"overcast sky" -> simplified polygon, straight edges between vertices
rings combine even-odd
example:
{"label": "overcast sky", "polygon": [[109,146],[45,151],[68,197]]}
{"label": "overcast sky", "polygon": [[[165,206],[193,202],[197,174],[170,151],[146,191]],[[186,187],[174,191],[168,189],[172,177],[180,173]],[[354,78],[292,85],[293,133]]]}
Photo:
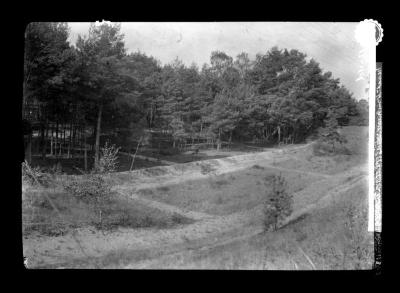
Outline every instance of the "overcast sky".
{"label": "overcast sky", "polygon": [[[223,51],[234,58],[241,52],[247,52],[252,60],[257,53],[264,53],[274,46],[281,48],[296,49],[306,54],[310,58],[314,58],[324,71],[332,71],[334,78],[340,78],[341,82],[353,93],[356,99],[367,98],[365,91],[367,85],[364,80],[357,80],[365,65],[365,60],[360,59],[359,55],[362,48],[355,38],[355,33],[358,22],[351,23],[261,22],[230,22],[154,23],[132,23],[121,23],[121,30],[125,37],[125,46],[129,52],[140,51],[156,58],[163,64],[169,63],[177,57],[189,66],[193,61],[200,67],[205,63],[209,63],[211,52],[215,50]],[[89,23],[68,23],[71,29],[70,40],[74,44],[79,34],[84,35],[88,33]]]}

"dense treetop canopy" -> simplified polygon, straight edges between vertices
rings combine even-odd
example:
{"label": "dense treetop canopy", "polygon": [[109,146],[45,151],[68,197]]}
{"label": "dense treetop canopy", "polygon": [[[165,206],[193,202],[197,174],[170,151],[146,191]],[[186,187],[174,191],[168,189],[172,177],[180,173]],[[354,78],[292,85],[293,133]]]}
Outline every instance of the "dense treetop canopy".
{"label": "dense treetop canopy", "polygon": [[[188,67],[178,59],[169,64],[163,66],[154,58],[142,52],[126,53],[123,35],[118,24],[91,24],[87,38],[79,37],[74,47],[68,43],[68,26],[64,23],[30,23],[26,29],[24,95],[24,102],[36,99],[44,103],[49,110],[48,119],[60,121],[80,117],[88,125],[97,125],[97,131],[125,128],[132,129],[138,128],[161,129],[168,132],[176,142],[194,139],[233,140],[261,139],[276,142],[299,142],[334,118],[339,125],[346,125],[367,111],[366,101],[357,102],[349,91],[329,72],[324,72],[315,59],[308,60],[302,52],[275,47],[251,60],[245,52],[233,57],[221,51],[212,51],[209,64],[204,64],[200,69],[195,63]],[[360,117],[357,123],[366,123]]]}

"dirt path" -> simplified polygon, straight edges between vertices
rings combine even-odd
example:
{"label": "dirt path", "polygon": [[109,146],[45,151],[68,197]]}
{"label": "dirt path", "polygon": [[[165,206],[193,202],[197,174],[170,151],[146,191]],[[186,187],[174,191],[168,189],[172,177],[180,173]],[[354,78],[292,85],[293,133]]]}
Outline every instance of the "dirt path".
{"label": "dirt path", "polygon": [[132,199],[148,206],[154,208],[165,211],[169,213],[175,213],[191,218],[195,220],[200,220],[214,218],[214,216],[204,213],[187,210],[182,209],[175,206],[160,202],[144,198],[134,193],[130,190],[122,187],[115,189],[119,195]]}
{"label": "dirt path", "polygon": [[326,178],[331,178],[332,176],[332,175],[320,173],[308,171],[298,170],[290,168],[280,167],[269,164],[259,164],[262,166],[272,169],[289,172],[301,174],[305,174],[312,175],[318,177]]}
{"label": "dirt path", "polygon": [[326,195],[319,199],[314,202],[307,204],[305,207],[296,209],[293,213],[280,224],[280,226],[284,226],[300,217],[305,214],[310,212],[315,209],[324,207],[331,203],[338,194],[343,193],[359,184],[361,184],[367,179],[367,175],[363,174],[359,174],[358,176],[350,180],[335,187],[325,194]]}
{"label": "dirt path", "polygon": [[[275,166],[273,162],[278,162],[287,158],[287,153],[293,151],[297,151],[311,146],[313,143],[299,146],[290,146],[280,149],[269,150],[265,152],[261,152],[252,154],[240,155],[218,159],[214,159],[201,161],[202,164],[212,161],[216,162],[213,174],[208,175],[203,174],[199,171],[186,170],[182,172],[178,172],[175,170],[169,170],[169,168],[176,168],[192,163],[183,163],[179,164],[175,163],[170,166],[161,167],[167,174],[157,176],[155,175],[145,175],[144,169],[131,172],[133,179],[117,186],[116,189],[135,190],[158,187],[181,183],[186,181],[207,178],[211,176],[226,174],[248,168],[254,165],[258,165],[269,168],[281,171],[292,172],[300,174],[307,174],[324,178],[330,178],[332,175],[308,171],[298,170],[290,168]],[[149,170],[153,168],[148,168]]]}

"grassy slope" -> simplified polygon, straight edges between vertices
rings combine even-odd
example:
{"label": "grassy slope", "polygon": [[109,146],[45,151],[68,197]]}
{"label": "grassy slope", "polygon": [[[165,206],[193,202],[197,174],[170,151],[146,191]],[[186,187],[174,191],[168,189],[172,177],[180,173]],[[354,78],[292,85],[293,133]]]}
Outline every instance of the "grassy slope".
{"label": "grassy slope", "polygon": [[[362,180],[354,187],[340,194],[327,206],[318,208],[307,214],[296,221],[273,233],[262,234],[246,239],[199,250],[188,250],[143,262],[140,267],[145,268],[204,269],[287,269],[291,270],[302,269],[371,269],[373,258],[373,235],[367,231],[367,190],[366,180]],[[348,139],[346,146],[353,154],[349,156],[340,155],[327,157],[317,157],[313,155],[311,147],[307,152],[292,153],[295,159],[295,165],[292,160],[286,167],[302,170],[314,171],[340,175],[342,171],[346,170],[359,164],[365,164],[367,159],[367,140],[368,129],[364,127],[346,127],[341,131]],[[303,190],[297,194],[299,198],[295,199],[295,204],[302,206],[313,202],[337,184],[347,182],[348,177],[336,182],[329,180],[321,180],[315,184],[310,184]],[[153,196],[157,199],[168,201],[179,204],[178,198],[183,197],[174,195],[185,190],[183,186],[178,187],[172,186],[171,189],[159,190],[148,196]],[[255,190],[256,182],[252,181],[257,175],[248,177],[243,176],[243,181],[235,177],[231,182],[235,187],[227,193],[231,198],[236,189],[239,194],[242,185],[245,190]],[[205,202],[210,200],[212,182],[203,181],[193,188],[195,196]],[[350,220],[350,206],[355,209],[354,222]],[[226,185],[221,184],[219,191]],[[257,201],[257,197],[249,197]],[[242,202],[242,208],[247,204]],[[218,187],[213,193],[218,192]],[[208,194],[202,195],[208,190]]]}
{"label": "grassy slope", "polygon": [[351,154],[337,154],[333,156],[316,156],[312,147],[306,150],[288,152],[289,156],[285,160],[277,162],[275,165],[280,167],[291,168],[299,170],[319,172],[327,174],[338,174],[356,165],[364,164],[367,162],[368,150],[368,127],[351,126],[347,127],[343,127],[340,131],[346,138],[348,142],[343,146],[351,152]]}
{"label": "grassy slope", "polygon": [[[99,223],[99,215],[93,204],[86,203],[63,191],[54,191],[50,189],[34,190],[28,190],[24,193],[23,206],[23,214],[24,236],[32,234],[54,236],[62,235],[72,231],[70,229],[86,227],[100,228]],[[109,201],[106,207],[103,211],[102,220],[102,228],[107,230],[119,227],[142,228],[148,227],[161,228],[170,228],[180,224],[186,224],[194,222],[191,219],[157,210],[129,199],[123,198],[111,193]],[[45,197],[45,192],[47,194],[62,214],[62,220],[53,209]]]}
{"label": "grassy slope", "polygon": [[[278,174],[276,170],[262,167],[256,166],[243,171],[239,171],[212,177],[207,179],[193,180],[180,184],[176,184],[157,188],[145,189],[140,190],[139,194],[147,198],[178,206],[185,209],[203,212],[216,215],[224,215],[229,214],[243,210],[248,210],[260,204],[264,200],[271,189],[271,180],[274,174]],[[281,172],[285,177],[288,183],[288,188],[289,192],[297,192],[305,187],[312,182],[316,182],[319,178],[310,175],[286,172]]]}
{"label": "grassy slope", "polygon": [[[314,269],[368,269],[372,268],[373,252],[372,235],[366,232],[367,216],[365,212],[367,203],[366,196],[366,184],[359,185],[338,197],[336,201],[328,207],[316,210],[295,222],[275,232],[262,234],[243,240],[201,250],[188,250],[145,262],[140,266],[144,268],[183,269],[270,269],[275,270],[287,269],[291,270],[302,269],[309,270]],[[345,225],[348,218],[347,208],[352,205],[358,207],[356,226],[358,239],[352,237]],[[362,252],[357,256],[357,249]],[[307,257],[311,260],[312,264],[308,261]]]}

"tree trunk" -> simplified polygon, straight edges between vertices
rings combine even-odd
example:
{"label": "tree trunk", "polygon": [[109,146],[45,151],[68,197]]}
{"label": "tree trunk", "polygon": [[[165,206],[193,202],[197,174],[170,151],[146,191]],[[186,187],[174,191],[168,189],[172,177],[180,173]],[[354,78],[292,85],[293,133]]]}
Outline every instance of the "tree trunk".
{"label": "tree trunk", "polygon": [[65,147],[66,141],[66,124],[63,124],[63,142],[62,146]]}
{"label": "tree trunk", "polygon": [[154,113],[155,109],[154,102],[152,102],[150,116],[150,129],[152,129],[154,118]]}
{"label": "tree trunk", "polygon": [[297,141],[297,129],[295,128],[293,133],[293,137],[292,144],[296,141]]}
{"label": "tree trunk", "polygon": [[217,146],[217,151],[219,151],[221,147],[221,128],[219,128],[219,132]]}
{"label": "tree trunk", "polygon": [[76,126],[77,125],[73,124],[72,133],[72,147],[71,156],[73,159],[75,152],[75,150],[74,149],[76,145]]}
{"label": "tree trunk", "polygon": [[229,144],[229,151],[231,147],[232,137],[232,130],[230,131]]}
{"label": "tree trunk", "polygon": [[87,173],[88,168],[87,159],[87,151],[86,136],[84,132],[84,169]]}
{"label": "tree trunk", "polygon": [[141,136],[136,148],[135,154],[133,155],[131,164],[130,169],[131,172],[132,170],[135,159],[137,153],[140,145],[143,138],[143,136]]}
{"label": "tree trunk", "polygon": [[42,159],[44,159],[45,158],[46,150],[45,132],[45,126],[43,121],[41,124],[41,149]]}
{"label": "tree trunk", "polygon": [[50,154],[52,157],[53,153],[53,126],[51,123],[51,131],[50,146]]}
{"label": "tree trunk", "polygon": [[56,157],[57,155],[57,151],[58,135],[58,131],[59,125],[57,120],[56,125],[55,134],[56,132],[56,134],[54,142],[54,151]]}
{"label": "tree trunk", "polygon": [[82,153],[81,150],[82,146],[81,137],[81,129],[80,126],[77,130],[77,143],[76,145],[78,149],[77,153],[79,157]]}
{"label": "tree trunk", "polygon": [[84,155],[84,140],[83,131],[82,127],[80,127],[79,132],[79,151],[80,155]]}
{"label": "tree trunk", "polygon": [[63,130],[62,128],[63,124],[61,124],[60,131],[60,135],[59,150],[59,156],[63,155],[62,154],[63,140]]}
{"label": "tree trunk", "polygon": [[100,105],[99,107],[98,114],[96,132],[95,149],[95,160],[94,165],[96,166],[98,165],[99,157],[99,151],[100,139],[101,121],[102,115],[103,105]]}
{"label": "tree trunk", "polygon": [[92,138],[92,142],[90,148],[90,150],[94,150],[95,142],[95,138],[97,133],[96,129],[97,125],[96,126],[97,122],[93,127]]}
{"label": "tree trunk", "polygon": [[72,132],[73,124],[74,123],[70,122],[69,129],[68,145],[68,157],[69,159],[72,154],[71,146],[72,144]]}
{"label": "tree trunk", "polygon": [[281,135],[281,131],[280,126],[277,127],[278,135],[278,145],[280,143]]}

